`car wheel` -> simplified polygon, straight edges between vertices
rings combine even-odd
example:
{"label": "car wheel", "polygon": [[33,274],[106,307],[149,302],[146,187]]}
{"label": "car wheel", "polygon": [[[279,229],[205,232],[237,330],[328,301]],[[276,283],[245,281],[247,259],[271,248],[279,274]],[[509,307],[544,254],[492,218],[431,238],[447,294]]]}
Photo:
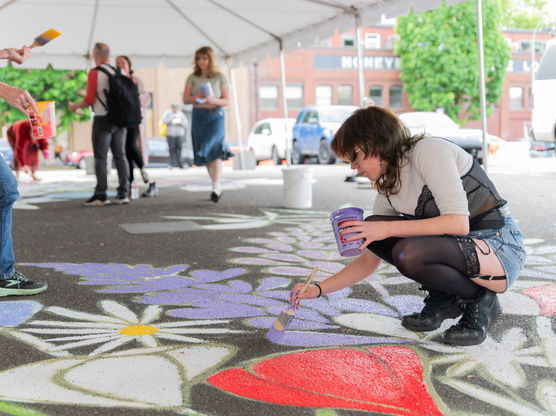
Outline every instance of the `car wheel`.
{"label": "car wheel", "polygon": [[281,161],[280,157],[278,156],[278,152],[275,146],[273,146],[271,152],[271,159],[276,165],[280,165]]}
{"label": "car wheel", "polygon": [[304,157],[299,148],[298,144],[294,141],[292,145],[291,154],[291,163],[295,165],[298,164],[303,164],[304,162]]}
{"label": "car wheel", "polygon": [[84,157],[80,159],[76,167],[80,169],[86,169],[86,162]]}
{"label": "car wheel", "polygon": [[323,138],[320,143],[318,155],[318,163],[321,164],[333,164],[335,161],[335,156],[330,153],[329,147],[327,141]]}

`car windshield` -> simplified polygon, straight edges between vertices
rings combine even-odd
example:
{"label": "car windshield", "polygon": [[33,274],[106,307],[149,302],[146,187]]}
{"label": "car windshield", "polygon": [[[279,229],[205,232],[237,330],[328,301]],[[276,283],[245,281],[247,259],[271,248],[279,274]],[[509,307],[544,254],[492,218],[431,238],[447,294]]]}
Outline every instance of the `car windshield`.
{"label": "car windshield", "polygon": [[424,127],[428,129],[458,129],[459,125],[447,116],[447,115],[439,113],[427,113],[413,114],[409,113],[400,115],[402,122],[409,128],[413,128]]}
{"label": "car windshield", "polygon": [[342,107],[338,108],[329,108],[319,109],[320,122],[327,122],[342,123],[345,119],[351,115],[356,108],[346,107]]}

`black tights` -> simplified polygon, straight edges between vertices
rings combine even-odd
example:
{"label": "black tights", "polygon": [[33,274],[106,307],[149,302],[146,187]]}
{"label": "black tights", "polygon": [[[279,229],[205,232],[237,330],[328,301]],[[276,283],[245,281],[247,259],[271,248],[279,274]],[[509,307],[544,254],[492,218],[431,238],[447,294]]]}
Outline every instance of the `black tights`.
{"label": "black tights", "polygon": [[[463,299],[473,299],[480,295],[484,290],[481,286],[477,285],[466,276],[466,263],[460,246],[454,236],[420,236],[404,238],[393,237],[371,243],[368,247],[376,256],[393,265],[405,276],[421,284],[427,288],[457,295]],[[377,216],[366,217],[365,221],[396,221],[403,220],[403,217]]]}
{"label": "black tights", "polygon": [[[144,168],[144,163],[142,155],[137,145],[137,139],[139,131],[139,126],[132,127],[128,127],[127,130],[125,146],[125,151],[129,166],[129,172],[130,184],[134,179],[134,164],[140,169]],[[148,182],[148,179],[143,178],[144,182]]]}

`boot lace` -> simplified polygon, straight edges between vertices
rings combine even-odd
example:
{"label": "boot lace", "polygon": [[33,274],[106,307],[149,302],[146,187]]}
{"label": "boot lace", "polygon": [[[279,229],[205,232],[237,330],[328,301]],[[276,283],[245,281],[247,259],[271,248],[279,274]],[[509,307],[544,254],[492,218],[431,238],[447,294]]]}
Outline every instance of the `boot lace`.
{"label": "boot lace", "polygon": [[431,316],[435,314],[446,305],[447,295],[443,293],[428,289],[429,288],[420,287],[419,290],[428,292],[424,300],[425,305],[421,312],[422,315],[427,316]]}
{"label": "boot lace", "polygon": [[464,301],[460,306],[463,310],[463,315],[459,321],[456,325],[461,328],[476,329],[481,329],[478,321],[479,315],[479,304],[475,302],[471,301]]}

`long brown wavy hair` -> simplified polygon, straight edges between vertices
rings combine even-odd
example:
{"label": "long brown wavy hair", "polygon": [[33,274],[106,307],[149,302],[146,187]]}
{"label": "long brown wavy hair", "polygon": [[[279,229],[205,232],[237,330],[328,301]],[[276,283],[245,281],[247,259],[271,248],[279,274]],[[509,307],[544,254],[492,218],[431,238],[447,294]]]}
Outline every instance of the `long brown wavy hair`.
{"label": "long brown wavy hair", "polygon": [[125,59],[127,62],[129,67],[129,71],[130,75],[133,75],[134,71],[132,68],[132,63],[129,57],[124,55],[120,55],[115,59],[121,58]]}
{"label": "long brown wavy hair", "polygon": [[388,109],[376,106],[371,106],[356,111],[345,121],[337,132],[331,144],[332,150],[340,157],[345,160],[354,161],[356,157],[356,149],[360,149],[366,156],[375,156],[387,163],[386,172],[373,184],[378,192],[386,196],[393,195],[399,192],[401,186],[400,171],[407,161],[407,153],[415,143],[422,139],[424,135],[413,136],[398,117]]}
{"label": "long brown wavy hair", "polygon": [[216,57],[214,52],[212,48],[208,46],[204,46],[196,50],[194,57],[193,64],[194,67],[193,72],[196,76],[202,76],[202,72],[201,68],[197,65],[197,59],[199,55],[205,55],[209,57],[208,78],[214,77],[218,72],[219,74],[219,69],[216,63]]}

